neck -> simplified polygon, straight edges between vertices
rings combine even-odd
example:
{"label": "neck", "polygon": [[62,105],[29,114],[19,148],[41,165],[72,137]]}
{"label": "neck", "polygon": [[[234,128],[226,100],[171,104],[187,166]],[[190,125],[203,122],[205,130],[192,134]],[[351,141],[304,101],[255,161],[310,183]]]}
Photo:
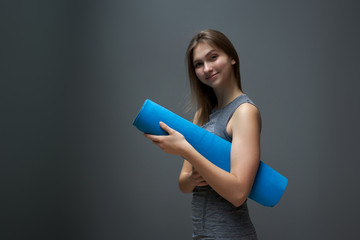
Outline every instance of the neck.
{"label": "neck", "polygon": [[239,96],[243,93],[238,87],[235,81],[231,81],[231,84],[221,89],[214,89],[215,95],[216,95],[218,104],[217,103],[217,108],[221,108],[225,106],[235,99],[235,98]]}

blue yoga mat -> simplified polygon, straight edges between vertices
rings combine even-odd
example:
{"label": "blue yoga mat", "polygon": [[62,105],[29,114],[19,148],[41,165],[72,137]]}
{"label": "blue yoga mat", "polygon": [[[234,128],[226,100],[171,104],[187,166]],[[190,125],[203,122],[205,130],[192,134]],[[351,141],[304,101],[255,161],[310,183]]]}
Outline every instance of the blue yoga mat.
{"label": "blue yoga mat", "polygon": [[[161,121],[170,127],[184,135],[185,139],[201,154],[207,159],[217,166],[229,172],[230,172],[230,161],[231,143],[179,116],[163,107],[148,99],[144,103],[133,123],[140,131],[155,135],[167,135],[167,132],[160,128],[159,123]],[[287,185],[287,178],[286,178],[261,161],[259,167],[249,198],[265,206],[273,207],[278,203],[284,192]]]}

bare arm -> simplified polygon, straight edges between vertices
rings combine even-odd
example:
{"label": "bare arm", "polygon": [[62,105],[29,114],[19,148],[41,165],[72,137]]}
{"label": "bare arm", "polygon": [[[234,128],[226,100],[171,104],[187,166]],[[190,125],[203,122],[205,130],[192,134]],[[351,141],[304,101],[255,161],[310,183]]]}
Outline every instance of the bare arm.
{"label": "bare arm", "polygon": [[[206,182],[195,168],[185,159],[179,176],[179,182],[178,180],[180,190],[184,193],[191,193],[197,185],[198,186],[204,186],[208,185]],[[196,124],[198,120],[198,112],[196,112],[193,121],[194,124]]]}
{"label": "bare arm", "polygon": [[[170,134],[166,136],[145,135],[150,139],[167,153],[174,154],[184,157],[188,163],[185,163],[183,177],[190,173],[190,168],[189,164],[194,167],[206,182],[218,193],[230,202],[235,206],[240,206],[247,198],[250,192],[258,168],[260,156],[260,119],[258,111],[256,107],[250,104],[242,104],[235,112],[228,125],[229,131],[233,137],[231,152],[231,169],[230,173],[218,167],[206,159],[189,144],[181,134],[162,123],[159,125]],[[186,185],[182,190],[187,191],[192,190],[194,186],[190,184]]]}
{"label": "bare arm", "polygon": [[184,160],[183,167],[182,167],[179,178],[179,187],[182,192],[187,193],[191,193],[196,186],[204,186],[208,185],[207,183],[197,170],[185,159]]}

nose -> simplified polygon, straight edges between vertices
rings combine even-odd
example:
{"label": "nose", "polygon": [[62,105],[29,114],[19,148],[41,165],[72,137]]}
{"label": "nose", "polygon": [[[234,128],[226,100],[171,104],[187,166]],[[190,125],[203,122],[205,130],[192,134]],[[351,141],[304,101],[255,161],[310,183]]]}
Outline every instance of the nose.
{"label": "nose", "polygon": [[211,63],[207,62],[205,62],[204,65],[204,72],[207,72],[205,73],[210,72],[213,70],[212,65]]}

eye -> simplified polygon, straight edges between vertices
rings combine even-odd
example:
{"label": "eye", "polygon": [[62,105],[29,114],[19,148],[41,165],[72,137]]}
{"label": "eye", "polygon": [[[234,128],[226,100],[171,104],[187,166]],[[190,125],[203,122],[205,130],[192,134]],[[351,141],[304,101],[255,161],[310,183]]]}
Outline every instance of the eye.
{"label": "eye", "polygon": [[200,62],[198,62],[193,65],[195,66],[193,67],[198,68],[202,66],[202,63]]}
{"label": "eye", "polygon": [[218,55],[214,54],[210,56],[210,59],[213,61],[217,59]]}

